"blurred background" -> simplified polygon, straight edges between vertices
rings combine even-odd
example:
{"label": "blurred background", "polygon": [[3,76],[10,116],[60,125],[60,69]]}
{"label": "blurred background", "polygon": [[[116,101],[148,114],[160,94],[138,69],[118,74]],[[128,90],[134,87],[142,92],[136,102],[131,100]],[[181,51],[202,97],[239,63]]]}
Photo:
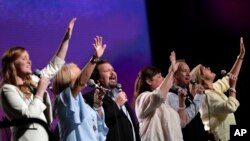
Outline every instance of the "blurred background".
{"label": "blurred background", "polygon": [[[247,84],[249,59],[248,54],[250,39],[249,35],[250,31],[250,1],[244,0],[205,0],[201,1],[191,0],[184,0],[163,2],[154,0],[56,0],[44,1],[24,0],[0,0],[0,54],[2,55],[5,50],[11,47],[18,46],[22,46],[28,49],[33,65],[33,70],[42,68],[47,64],[58,48],[63,37],[69,22],[73,17],[77,17],[67,56],[65,61],[77,63],[81,68],[88,62],[94,51],[92,44],[96,35],[103,36],[103,41],[108,45],[102,59],[108,59],[113,65],[118,75],[118,80],[122,85],[123,89],[127,94],[131,103],[132,99],[134,83],[138,72],[141,68],[150,65],[158,66],[163,72],[165,76],[169,66],[169,56],[171,51],[175,50],[178,59],[185,59],[191,69],[195,66],[200,63],[210,67],[212,71],[216,73],[219,79],[221,76],[220,72],[223,68],[229,72],[239,52],[240,36],[243,36],[246,49],[246,53],[240,74],[238,79],[237,90],[237,97],[241,104],[236,113],[236,118],[238,125],[243,126],[248,122],[247,109]],[[8,140],[9,135],[9,131],[1,128],[2,140]],[[56,127],[56,121],[53,121],[52,127]],[[0,109],[0,117],[5,116]],[[52,92],[51,99],[54,99]]]}

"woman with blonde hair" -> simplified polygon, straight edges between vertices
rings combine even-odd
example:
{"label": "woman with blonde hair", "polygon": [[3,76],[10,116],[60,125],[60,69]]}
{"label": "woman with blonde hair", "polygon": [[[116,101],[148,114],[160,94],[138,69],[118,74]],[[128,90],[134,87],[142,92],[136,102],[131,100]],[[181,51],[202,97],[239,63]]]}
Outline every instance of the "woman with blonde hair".
{"label": "woman with blonde hair", "polygon": [[[205,99],[200,110],[201,117],[206,131],[207,131],[214,136],[215,140],[222,141],[226,141],[230,140],[230,125],[235,125],[236,123],[234,113],[239,106],[239,102],[236,98],[236,88],[237,78],[239,74],[244,57],[245,53],[245,49],[243,41],[243,36],[240,39],[240,53],[237,58],[233,66],[228,74],[221,79],[214,82],[216,74],[211,71],[209,67],[206,67],[201,64],[197,65],[191,72],[191,76],[193,80],[197,83],[202,85],[205,89]],[[224,94],[229,90],[229,98]]]}
{"label": "woman with blonde hair", "polygon": [[106,45],[102,43],[102,37],[97,36],[93,45],[95,49],[95,53],[89,62],[80,70],[76,64],[72,63],[63,66],[63,67],[57,74],[54,79],[53,84],[53,91],[56,97],[53,112],[58,121],[59,133],[61,141],[105,141],[108,129],[104,121],[104,116],[102,106],[102,100],[103,96],[97,89],[94,95],[94,99],[95,107],[89,107],[84,100],[82,96],[81,92],[86,86],[99,58],[103,55]]}

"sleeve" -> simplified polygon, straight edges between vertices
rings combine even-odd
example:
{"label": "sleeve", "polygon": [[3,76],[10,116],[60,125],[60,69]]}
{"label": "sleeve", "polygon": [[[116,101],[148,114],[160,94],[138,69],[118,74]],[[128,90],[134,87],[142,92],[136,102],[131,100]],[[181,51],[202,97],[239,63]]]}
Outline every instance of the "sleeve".
{"label": "sleeve", "polygon": [[[196,94],[193,100],[193,101],[189,99],[188,100],[190,101],[190,105],[189,106],[185,108],[185,111],[187,115],[187,124],[196,116],[199,111],[200,108],[203,100],[204,98],[204,96],[199,94]],[[167,102],[171,107],[177,111],[178,111],[179,105],[179,100],[178,95],[174,94],[176,93],[170,92],[169,91],[167,98]]]}
{"label": "sleeve", "polygon": [[20,117],[27,118],[33,117],[35,118],[39,118],[39,117],[46,108],[46,106],[40,99],[36,98],[35,98],[28,104],[25,102],[21,93],[15,86],[9,85],[5,85],[3,86],[2,99],[3,97],[2,101],[4,109],[9,117],[12,119],[15,118],[22,118]]}
{"label": "sleeve", "polygon": [[208,102],[210,108],[209,108],[211,113],[215,114],[222,113],[232,113],[236,111],[240,104],[238,100],[237,99],[233,97],[225,98],[217,94],[211,93],[211,92],[207,94]]}
{"label": "sleeve", "polygon": [[62,102],[62,107],[63,105],[66,109],[67,115],[69,118],[72,118],[72,121],[75,123],[81,123],[84,119],[86,115],[84,115],[84,114],[83,112],[82,114],[79,109],[81,108],[82,109],[81,111],[86,111],[86,106],[81,102],[83,102],[80,98],[81,94],[79,94],[75,97],[72,96],[71,89],[69,86],[68,88],[64,90],[64,91],[60,93],[59,97],[61,102]]}
{"label": "sleeve", "polygon": [[99,116],[97,112],[96,111],[97,119],[97,123],[99,135],[99,140],[105,140],[106,138],[107,132],[108,134],[109,129],[106,124],[105,121],[105,117],[104,110],[102,107],[103,116],[101,117]]}
{"label": "sleeve", "polygon": [[156,108],[158,108],[163,102],[164,104],[165,98],[160,95],[160,93],[159,89],[157,89],[151,92],[145,92],[141,94],[140,95],[137,99],[136,102],[136,113],[138,113],[138,117],[143,118],[144,118],[150,114],[150,113],[154,112]]}
{"label": "sleeve", "polygon": [[44,103],[46,106],[47,107],[44,112],[45,115],[48,123],[52,123],[53,118],[52,111],[52,107],[49,93],[47,91],[44,96]]}
{"label": "sleeve", "polygon": [[229,77],[227,76],[223,77],[222,79],[218,79],[217,81],[213,83],[213,87],[214,89],[222,91],[224,93],[228,90],[230,86],[229,85]]}
{"label": "sleeve", "polygon": [[200,108],[204,99],[204,95],[198,94],[196,94],[193,100],[194,101],[191,101],[190,105],[187,107],[186,107],[185,111],[186,109],[187,116],[188,120],[187,118],[187,124],[196,116],[199,111]]}
{"label": "sleeve", "polygon": [[56,56],[55,56],[44,69],[41,70],[41,75],[46,77],[50,79],[52,79],[56,74],[62,67],[64,65],[65,61]]}

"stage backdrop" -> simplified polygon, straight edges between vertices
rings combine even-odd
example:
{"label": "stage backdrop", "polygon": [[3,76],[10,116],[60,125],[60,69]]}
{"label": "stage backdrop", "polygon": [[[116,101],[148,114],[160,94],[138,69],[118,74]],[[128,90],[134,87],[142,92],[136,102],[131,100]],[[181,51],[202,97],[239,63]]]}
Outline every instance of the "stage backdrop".
{"label": "stage backdrop", "polygon": [[[130,103],[132,100],[134,80],[135,80],[138,72],[143,66],[151,65],[151,56],[149,42],[148,29],[145,4],[144,0],[90,0],[55,0],[41,1],[27,0],[23,1],[19,0],[0,0],[0,52],[1,56],[6,49],[16,46],[22,46],[28,49],[32,62],[32,66],[33,70],[42,68],[47,64],[58,48],[63,37],[69,22],[73,17],[77,18],[70,43],[66,61],[75,63],[82,67],[89,61],[94,51],[92,44],[96,35],[99,35],[103,37],[103,42],[107,44],[107,48],[102,58],[107,59],[113,64],[118,75],[118,80],[122,85],[129,98]],[[0,117],[3,113],[0,110]]]}

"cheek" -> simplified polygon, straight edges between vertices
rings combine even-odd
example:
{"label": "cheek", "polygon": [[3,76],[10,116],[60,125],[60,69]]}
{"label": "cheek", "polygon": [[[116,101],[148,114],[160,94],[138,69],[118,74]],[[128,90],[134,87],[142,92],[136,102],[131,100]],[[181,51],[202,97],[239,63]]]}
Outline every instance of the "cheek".
{"label": "cheek", "polygon": [[19,62],[15,62],[14,65],[17,71],[18,71],[22,70],[22,66]]}

